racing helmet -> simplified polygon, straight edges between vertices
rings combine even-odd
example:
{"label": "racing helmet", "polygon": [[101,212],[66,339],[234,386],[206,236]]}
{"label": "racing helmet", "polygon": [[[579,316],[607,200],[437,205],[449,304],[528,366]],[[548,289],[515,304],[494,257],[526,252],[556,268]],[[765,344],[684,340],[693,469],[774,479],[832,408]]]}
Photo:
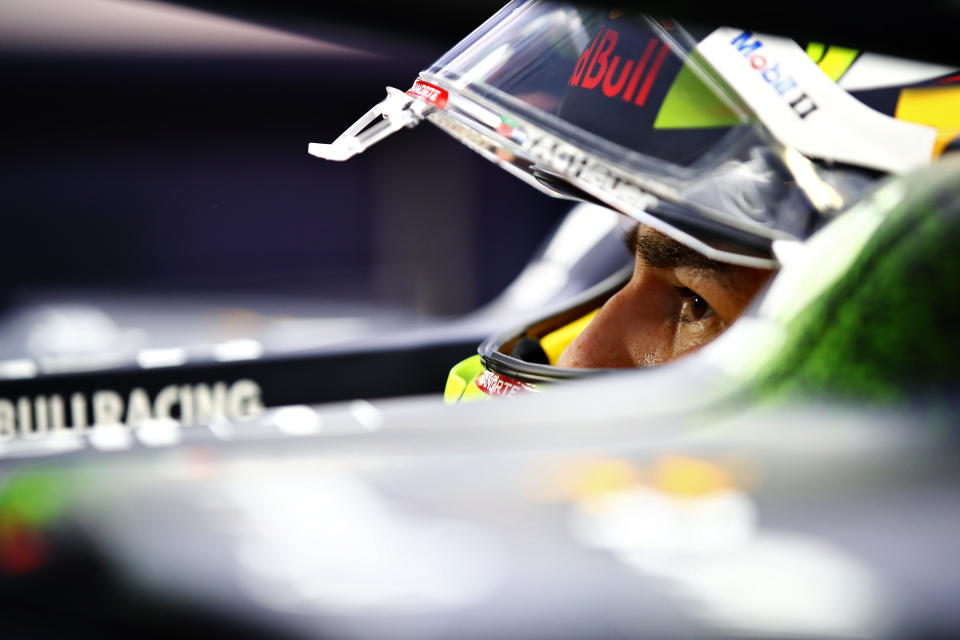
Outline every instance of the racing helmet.
{"label": "racing helmet", "polygon": [[[329,160],[346,160],[396,131],[428,120],[496,164],[549,196],[603,205],[680,243],[713,261],[763,269],[777,269],[784,255],[860,201],[887,176],[904,174],[928,164],[950,147],[960,132],[960,78],[954,68],[886,57],[818,43],[800,44],[788,39],[731,27],[706,28],[621,10],[530,0],[512,1],[422,73],[406,92],[387,87],[387,96],[330,144],[310,143],[309,153]],[[552,381],[589,375],[598,371],[556,367],[557,358],[593,315],[631,276],[620,272],[559,308],[484,341],[476,355],[453,368],[445,395],[449,400],[510,394]]]}

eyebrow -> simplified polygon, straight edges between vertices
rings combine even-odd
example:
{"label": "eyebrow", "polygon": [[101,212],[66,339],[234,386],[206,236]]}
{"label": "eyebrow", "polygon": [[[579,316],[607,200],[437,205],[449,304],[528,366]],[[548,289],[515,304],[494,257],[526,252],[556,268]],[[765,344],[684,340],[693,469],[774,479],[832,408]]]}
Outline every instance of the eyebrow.
{"label": "eyebrow", "polygon": [[638,224],[630,229],[624,236],[624,242],[632,254],[637,255],[651,268],[665,269],[689,268],[714,271],[726,275],[731,265],[711,259],[691,248],[656,230]]}

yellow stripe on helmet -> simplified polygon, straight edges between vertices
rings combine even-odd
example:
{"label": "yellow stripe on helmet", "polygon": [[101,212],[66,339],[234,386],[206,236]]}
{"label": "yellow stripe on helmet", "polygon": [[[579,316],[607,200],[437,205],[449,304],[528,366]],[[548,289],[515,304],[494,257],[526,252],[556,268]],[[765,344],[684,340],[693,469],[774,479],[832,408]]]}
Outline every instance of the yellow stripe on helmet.
{"label": "yellow stripe on helmet", "polygon": [[934,156],[939,156],[950,141],[960,136],[960,86],[941,86],[906,89],[901,91],[895,114],[895,118],[934,127],[937,131],[937,137],[934,148]]}
{"label": "yellow stripe on helmet", "polygon": [[836,46],[829,46],[816,42],[810,42],[805,50],[808,55],[823,70],[826,75],[836,82],[848,71],[859,54],[859,50]]}

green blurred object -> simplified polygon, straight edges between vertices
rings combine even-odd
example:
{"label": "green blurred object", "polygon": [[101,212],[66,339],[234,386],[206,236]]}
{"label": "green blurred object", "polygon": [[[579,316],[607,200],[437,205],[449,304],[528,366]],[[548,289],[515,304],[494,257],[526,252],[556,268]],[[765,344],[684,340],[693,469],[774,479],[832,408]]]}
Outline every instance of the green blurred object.
{"label": "green blurred object", "polygon": [[0,483],[0,516],[39,530],[58,517],[64,508],[67,497],[66,488],[60,476],[54,472],[39,470],[31,470],[26,472],[12,475]]}
{"label": "green blurred object", "polygon": [[898,180],[903,193],[857,254],[849,269],[787,323],[787,339],[778,357],[772,360],[757,389],[762,396],[817,397],[887,403],[934,397],[947,398],[957,390],[960,378],[960,303],[957,298],[960,272],[960,158],[951,158]]}

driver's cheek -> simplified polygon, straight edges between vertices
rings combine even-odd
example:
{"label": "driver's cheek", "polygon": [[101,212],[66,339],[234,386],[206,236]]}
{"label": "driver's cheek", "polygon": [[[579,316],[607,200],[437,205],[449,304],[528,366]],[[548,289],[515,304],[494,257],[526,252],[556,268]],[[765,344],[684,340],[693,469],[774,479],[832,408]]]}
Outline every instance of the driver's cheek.
{"label": "driver's cheek", "polygon": [[673,287],[648,274],[636,273],[631,281],[620,291],[606,302],[590,323],[561,355],[557,362],[558,366],[576,368],[623,368],[655,365],[673,358],[678,307]]}
{"label": "driver's cheek", "polygon": [[677,332],[674,344],[673,353],[674,358],[694,351],[710,342],[726,329],[726,323],[716,316],[708,321],[687,324],[681,327]]}

